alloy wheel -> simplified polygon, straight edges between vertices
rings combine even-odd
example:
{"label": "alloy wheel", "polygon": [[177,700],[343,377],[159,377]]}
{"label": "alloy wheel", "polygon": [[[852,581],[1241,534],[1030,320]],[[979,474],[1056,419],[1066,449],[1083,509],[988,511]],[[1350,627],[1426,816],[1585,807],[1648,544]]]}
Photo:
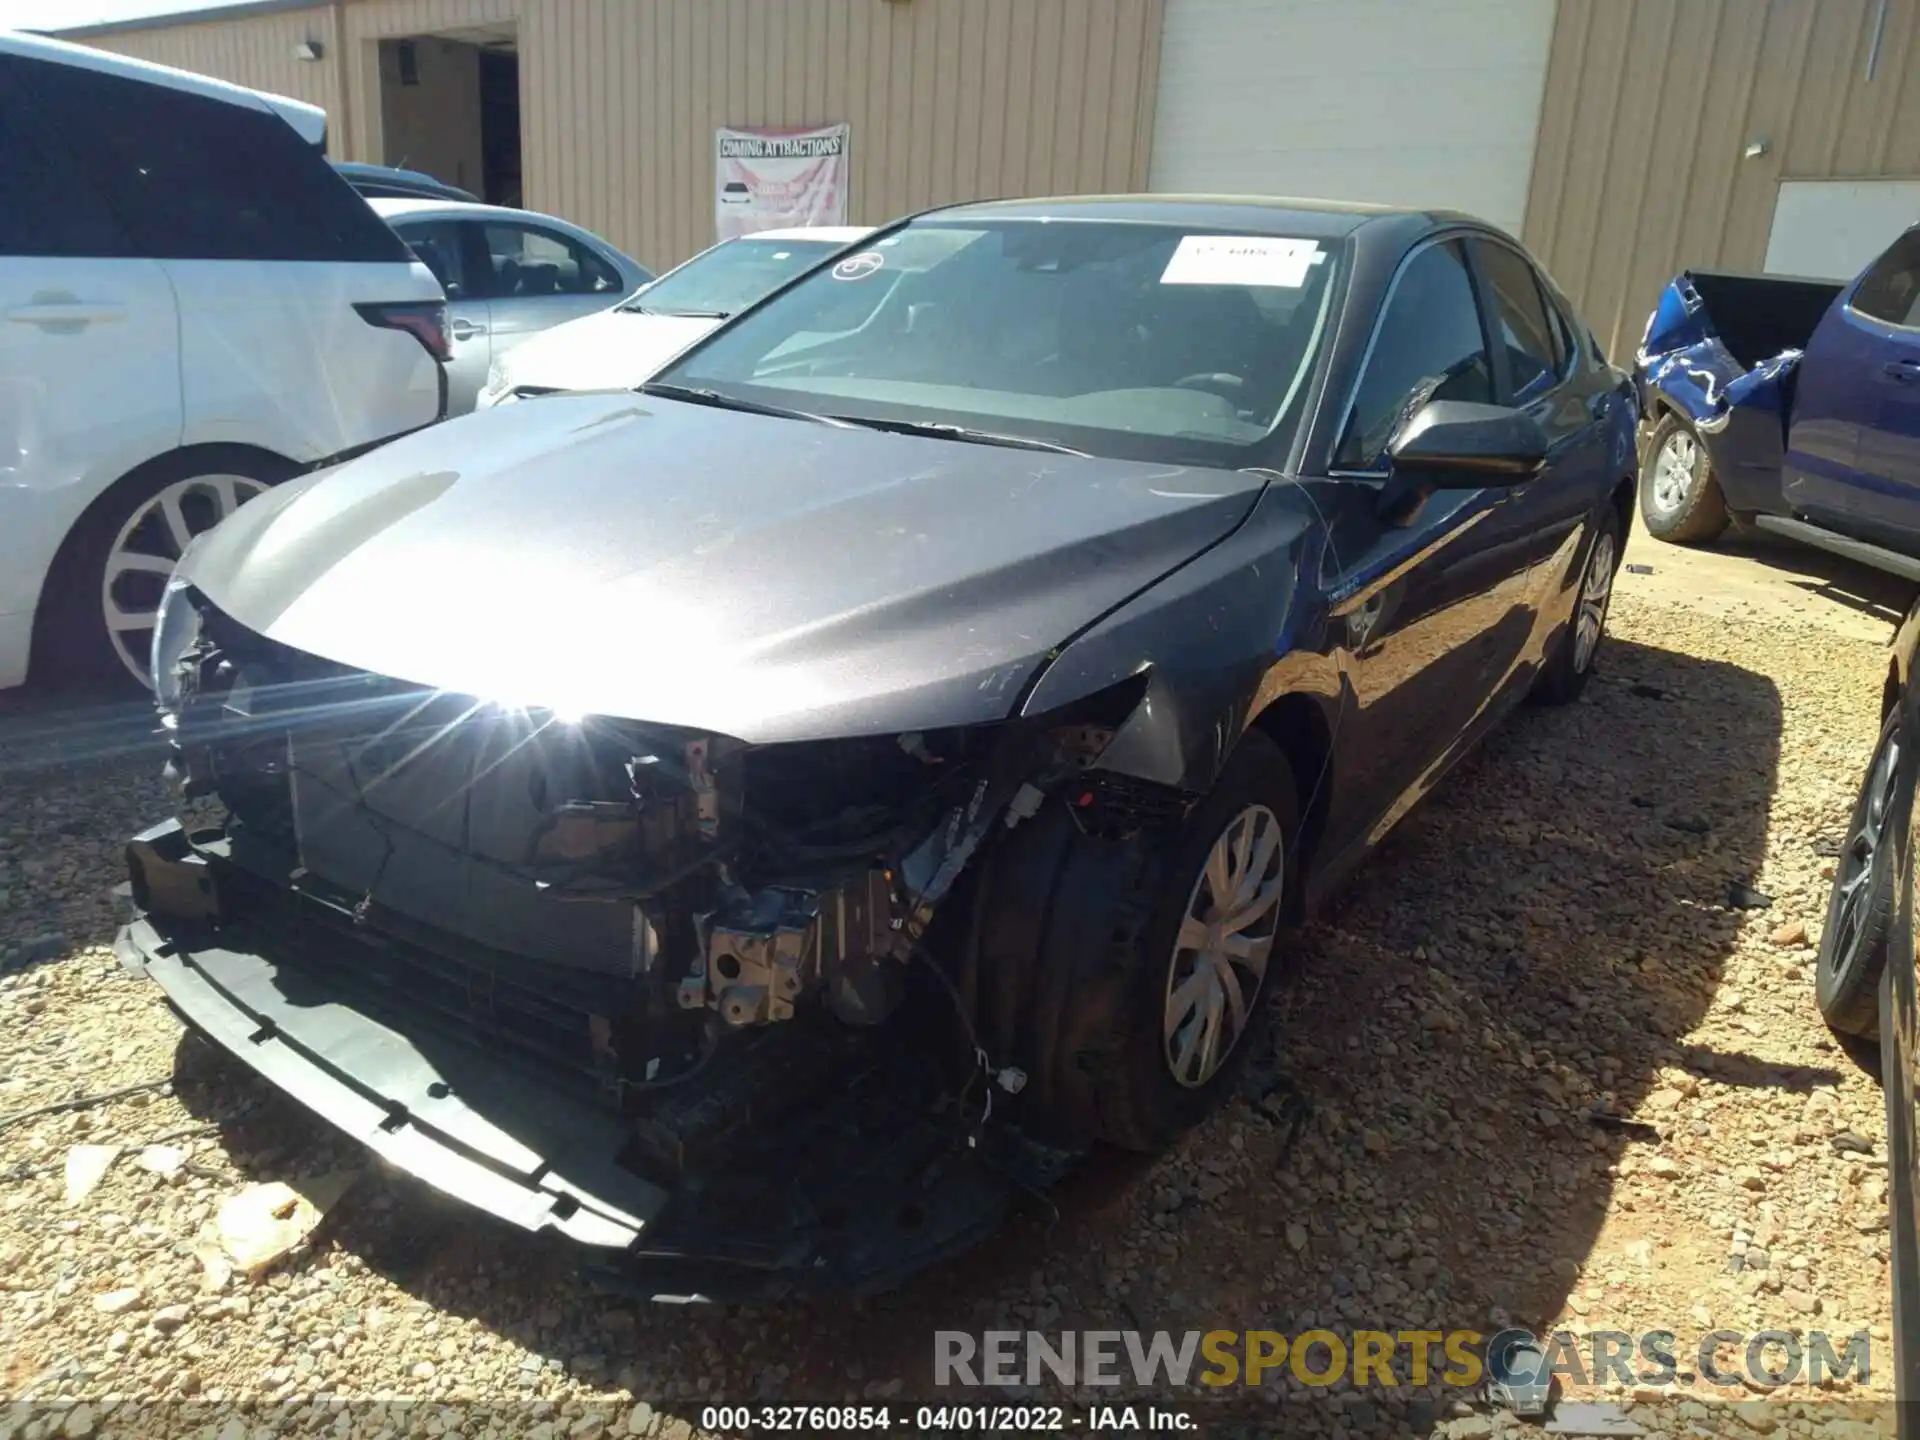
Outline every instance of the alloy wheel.
{"label": "alloy wheel", "polygon": [[192,477],[168,485],[136,509],[121,528],[109,551],[101,582],[101,611],[104,628],[122,665],[143,685],[149,684],[151,637],[164,587],[188,544],[269,487],[257,480],[229,473]]}
{"label": "alloy wheel", "polygon": [[1218,834],[1191,889],[1169,966],[1163,1021],[1164,1058],[1175,1082],[1190,1088],[1203,1086],[1217,1073],[1249,1025],[1277,932],[1285,867],[1284,837],[1279,819],[1267,806],[1254,804],[1240,811]]}
{"label": "alloy wheel", "polygon": [[1684,508],[1695,487],[1699,471],[1699,445],[1695,436],[1684,429],[1675,429],[1666,437],[1655,458],[1651,490],[1652,507],[1663,517],[1675,516]]}
{"label": "alloy wheel", "polygon": [[1864,785],[1855,828],[1842,849],[1836,881],[1838,900],[1833,919],[1837,934],[1830,951],[1834,975],[1844,975],[1858,961],[1866,910],[1872,893],[1876,864],[1883,850],[1885,826],[1893,801],[1900,760],[1900,742],[1896,727],[1888,729],[1873,759]]}
{"label": "alloy wheel", "polygon": [[1616,566],[1616,543],[1612,530],[1607,528],[1597,537],[1583,583],[1577,609],[1573,661],[1575,672],[1583,672],[1590,666],[1604,631]]}

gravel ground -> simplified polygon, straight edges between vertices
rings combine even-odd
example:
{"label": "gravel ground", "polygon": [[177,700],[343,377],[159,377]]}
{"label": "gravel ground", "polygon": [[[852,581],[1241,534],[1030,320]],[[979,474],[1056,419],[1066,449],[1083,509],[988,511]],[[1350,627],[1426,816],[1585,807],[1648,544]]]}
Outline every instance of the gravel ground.
{"label": "gravel ground", "polygon": [[[1870,1435],[1886,1425],[1891,1382],[1884,1123],[1877,1083],[1829,1038],[1812,1008],[1811,967],[1835,847],[1874,732],[1885,652],[1872,641],[1778,618],[1709,612],[1625,587],[1602,671],[1580,706],[1522,713],[1406,822],[1329,916],[1300,938],[1298,978],[1279,999],[1290,1046],[1258,1069],[1247,1095],[1157,1163],[1097,1156],[1056,1195],[1057,1214],[1021,1216],[984,1249],[876,1302],[739,1311],[634,1307],[588,1291],[562,1252],[467,1215],[403,1179],[366,1168],[303,1252],[259,1279],[213,1286],[194,1244],[222,1200],[251,1184],[366,1166],[360,1153],[194,1040],[110,956],[122,838],[165,810],[151,751],[76,766],[36,762],[47,745],[108,749],[127,733],[25,710],[0,720],[0,1027],[9,1040],[0,1115],[141,1084],[124,1098],[0,1127],[0,1399],[0,1437],[201,1430],[231,1440],[266,1431],[688,1435],[711,1402],[978,1399],[929,1389],[935,1328],[1398,1329],[1673,1330],[1682,1362],[1709,1329],[1871,1332],[1875,1377],[1709,1411],[1597,1388],[1655,1433]],[[1287,1434],[1531,1433],[1439,1389],[1310,1390],[1289,1378],[1226,1399],[1189,1390],[1170,1402],[1201,1417],[1259,1414]],[[128,1146],[84,1201],[64,1199],[71,1146]],[[159,1142],[185,1152],[171,1176],[142,1168],[137,1152]],[[1772,897],[1764,909],[1730,908],[1736,882]],[[1084,1390],[1054,1398],[1123,1403],[1145,1397]]]}

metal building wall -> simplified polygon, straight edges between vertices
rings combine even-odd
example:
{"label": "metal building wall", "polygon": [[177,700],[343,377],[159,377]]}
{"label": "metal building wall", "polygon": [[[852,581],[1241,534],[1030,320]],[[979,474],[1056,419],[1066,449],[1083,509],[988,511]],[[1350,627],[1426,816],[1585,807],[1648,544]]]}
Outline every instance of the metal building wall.
{"label": "metal building wall", "polygon": [[[1684,266],[1761,269],[1781,179],[1920,177],[1920,0],[1883,0],[1859,0],[1559,0],[1524,230],[1525,240],[1584,311],[1616,362],[1629,361],[1662,283]],[[1767,153],[1743,159],[1750,142],[1767,141]]]}
{"label": "metal building wall", "polygon": [[[714,129],[722,124],[790,126],[850,122],[850,219],[875,222],[927,205],[987,196],[1145,189],[1164,0],[344,0],[306,10],[85,36],[88,43],[310,100],[329,109],[332,153],[354,159],[381,159],[377,41],[512,22],[518,34],[526,204],[584,223],[656,268],[681,260],[713,241]],[[305,37],[323,41],[323,62],[297,62],[292,45]]]}
{"label": "metal building wall", "polygon": [[605,233],[651,266],[674,264],[714,240],[714,129],[721,124],[790,126],[850,122],[850,220],[873,223],[928,205],[987,196],[1145,188],[1163,0],[523,0],[520,26],[523,143],[528,201]]}
{"label": "metal building wall", "polygon": [[[342,114],[339,6],[319,5],[311,8],[232,19],[134,29],[73,37],[93,47],[207,75],[319,105],[329,113],[328,152],[343,157],[349,143]],[[318,41],[323,51],[318,61],[296,59],[294,47],[304,41]]]}

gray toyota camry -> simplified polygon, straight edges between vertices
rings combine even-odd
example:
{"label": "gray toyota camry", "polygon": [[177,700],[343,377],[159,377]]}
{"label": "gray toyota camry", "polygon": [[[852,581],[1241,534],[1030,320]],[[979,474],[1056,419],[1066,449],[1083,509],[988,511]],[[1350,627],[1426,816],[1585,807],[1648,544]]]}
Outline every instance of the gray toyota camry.
{"label": "gray toyota camry", "polygon": [[196,542],[175,571],[154,644],[154,677],[180,793],[197,803],[129,844],[134,917],[119,947],[192,1026],[388,1160],[501,1219],[577,1239],[600,1268],[652,1294],[739,1295],[882,1285],[989,1232],[1012,1199],[1047,1186],[1093,1142],[1156,1149],[1220,1106],[1255,1046],[1297,922],[1516,703],[1576,699],[1596,665],[1633,490],[1634,398],[1565,298],[1510,237],[1461,215],[1285,201],[1109,197],[970,205],[913,217],[801,275],[709,336],[637,391],[551,396],[456,421],[268,492]]}

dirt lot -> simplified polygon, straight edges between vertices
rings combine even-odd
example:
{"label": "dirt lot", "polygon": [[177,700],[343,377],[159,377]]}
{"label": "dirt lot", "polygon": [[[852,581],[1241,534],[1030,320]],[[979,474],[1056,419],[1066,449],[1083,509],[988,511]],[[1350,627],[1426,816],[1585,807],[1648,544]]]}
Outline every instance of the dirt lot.
{"label": "dirt lot", "polygon": [[[1640,1400],[1632,1414],[1654,1433],[1871,1435],[1891,1386],[1884,1125],[1877,1085],[1816,1021],[1809,974],[1832,855],[1873,736],[1897,586],[1794,552],[1693,556],[1637,537],[1627,559],[1655,573],[1623,575],[1603,671],[1577,708],[1523,713],[1410,820],[1298,947],[1298,978],[1280,999],[1287,1043],[1243,1100],[1154,1165],[1101,1156],[985,1249],[877,1302],[753,1311],[634,1307],[585,1289],[565,1256],[376,1170],[360,1175],[303,1253],[259,1280],[211,1288],[194,1239],[224,1199],[250,1184],[363,1166],[354,1149],[180,1032],[150,989],[120,974],[108,952],[121,839],[165,807],[139,719],[25,698],[0,715],[0,1191],[0,1290],[0,1437],[201,1430],[231,1440],[260,1432],[686,1435],[712,1402],[989,1399],[930,1390],[935,1329],[1434,1329],[1674,1332],[1683,1371],[1710,1329],[1870,1332],[1877,1373],[1820,1391],[1682,1388],[1716,1409]],[[1440,1386],[1315,1389],[1278,1370],[1258,1390],[1161,1396],[1162,1405],[1286,1433],[1485,1435],[1514,1427]],[[70,1146],[127,1146],[85,1200],[65,1203]],[[6,1124],[32,1107],[142,1084],[122,1099]],[[140,1148],[162,1142],[186,1153],[171,1178],[141,1167]],[[1084,1390],[1057,1395],[1074,1407],[1143,1397]],[[1772,897],[1763,909],[1729,905],[1735,883]]]}

